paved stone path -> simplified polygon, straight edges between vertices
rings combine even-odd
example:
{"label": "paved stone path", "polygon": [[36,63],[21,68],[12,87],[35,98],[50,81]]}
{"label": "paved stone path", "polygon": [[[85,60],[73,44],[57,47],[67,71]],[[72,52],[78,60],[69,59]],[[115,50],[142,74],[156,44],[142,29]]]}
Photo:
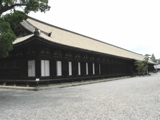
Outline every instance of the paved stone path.
{"label": "paved stone path", "polygon": [[55,88],[48,90],[36,91],[14,90],[0,89],[0,120],[160,120],[160,73],[151,76],[141,77],[136,77],[106,82],[71,87],[61,88]]}

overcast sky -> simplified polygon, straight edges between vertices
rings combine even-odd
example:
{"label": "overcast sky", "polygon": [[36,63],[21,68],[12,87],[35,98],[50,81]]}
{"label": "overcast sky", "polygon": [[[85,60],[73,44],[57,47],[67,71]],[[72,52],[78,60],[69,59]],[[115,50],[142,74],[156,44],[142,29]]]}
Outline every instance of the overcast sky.
{"label": "overcast sky", "polygon": [[159,0],[49,0],[49,4],[51,7],[50,11],[43,13],[37,12],[39,13],[30,13],[29,16],[30,16],[53,25],[69,30],[91,37],[129,50],[142,54],[154,54],[156,58],[160,58],[160,4]]}

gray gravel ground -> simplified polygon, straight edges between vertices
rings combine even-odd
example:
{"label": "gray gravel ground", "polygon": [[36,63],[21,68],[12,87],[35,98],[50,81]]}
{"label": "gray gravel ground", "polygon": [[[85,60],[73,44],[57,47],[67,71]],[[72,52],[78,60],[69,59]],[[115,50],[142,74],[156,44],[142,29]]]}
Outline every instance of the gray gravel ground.
{"label": "gray gravel ground", "polygon": [[150,76],[140,77],[136,77],[107,82],[78,86],[62,88],[54,88],[49,90],[37,91],[29,91],[0,89],[0,120],[160,120],[160,73]]}

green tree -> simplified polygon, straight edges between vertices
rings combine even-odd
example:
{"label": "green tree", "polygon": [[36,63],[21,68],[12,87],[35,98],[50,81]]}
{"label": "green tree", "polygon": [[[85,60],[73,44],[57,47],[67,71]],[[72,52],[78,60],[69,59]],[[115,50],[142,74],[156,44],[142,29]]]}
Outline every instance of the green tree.
{"label": "green tree", "polygon": [[[12,50],[13,46],[12,44],[16,37],[13,31],[15,30],[21,21],[27,18],[27,14],[32,11],[36,12],[38,11],[45,12],[49,10],[50,8],[50,6],[48,6],[48,0],[0,0],[0,58],[9,56],[8,55],[8,51],[9,52]],[[16,8],[17,8],[20,7],[21,9],[21,11],[17,11]],[[5,15],[2,14],[8,11],[11,11],[7,14],[3,14]]]}
{"label": "green tree", "polygon": [[48,0],[0,0],[0,16],[5,12],[9,10],[13,10],[17,7],[19,7],[23,8],[23,12],[27,14],[32,11],[36,12],[39,11],[44,12],[50,9],[50,6],[48,6]]}
{"label": "green tree", "polygon": [[6,23],[3,19],[0,19],[0,57],[6,57],[8,55],[8,51],[12,50],[12,43],[15,39],[16,37],[10,27],[10,25],[7,21]]}
{"label": "green tree", "polygon": [[154,54],[151,55],[151,59],[153,62],[157,62],[156,58],[155,58]]}
{"label": "green tree", "polygon": [[137,66],[136,70],[137,69],[139,74],[146,74],[147,73],[148,75],[148,66],[149,56],[151,55],[146,54],[144,60],[142,61],[135,61],[135,65]]}

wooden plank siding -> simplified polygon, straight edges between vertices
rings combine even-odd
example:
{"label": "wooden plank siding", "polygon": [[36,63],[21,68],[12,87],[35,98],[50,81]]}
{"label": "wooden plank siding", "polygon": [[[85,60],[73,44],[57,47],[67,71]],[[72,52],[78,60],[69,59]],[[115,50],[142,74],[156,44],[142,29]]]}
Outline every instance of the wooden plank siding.
{"label": "wooden plank siding", "polygon": [[[0,59],[2,65],[3,64],[5,63],[7,67],[0,67],[0,75],[1,83],[4,79],[8,79],[7,83],[12,81],[15,82],[35,83],[36,78],[39,78],[41,82],[49,81],[50,83],[53,82],[64,82],[76,80],[95,79],[99,78],[112,77],[125,76],[130,74],[129,69],[129,67],[124,67],[127,65],[131,62],[130,59],[126,59],[109,55],[106,55],[98,53],[91,52],[73,48],[69,48],[65,46],[61,45],[55,45],[48,43],[43,43],[40,38],[33,37],[31,41],[26,43],[19,46],[15,46],[15,49],[11,52],[9,57],[5,59]],[[46,77],[42,76],[41,73],[41,60],[49,60],[50,66],[50,76]],[[35,60],[35,77],[28,77],[28,61],[31,60]],[[57,76],[56,63],[56,61],[62,61],[62,76]],[[69,70],[68,63],[71,62],[72,64],[72,74],[73,75],[69,76]],[[80,63],[81,73],[82,74],[78,75],[78,63]],[[88,63],[88,76],[86,73],[86,63]],[[95,66],[95,74],[93,74],[93,62]],[[12,64],[13,67],[9,67],[6,63]],[[13,62],[16,62],[16,66],[14,65],[15,63]]]}

